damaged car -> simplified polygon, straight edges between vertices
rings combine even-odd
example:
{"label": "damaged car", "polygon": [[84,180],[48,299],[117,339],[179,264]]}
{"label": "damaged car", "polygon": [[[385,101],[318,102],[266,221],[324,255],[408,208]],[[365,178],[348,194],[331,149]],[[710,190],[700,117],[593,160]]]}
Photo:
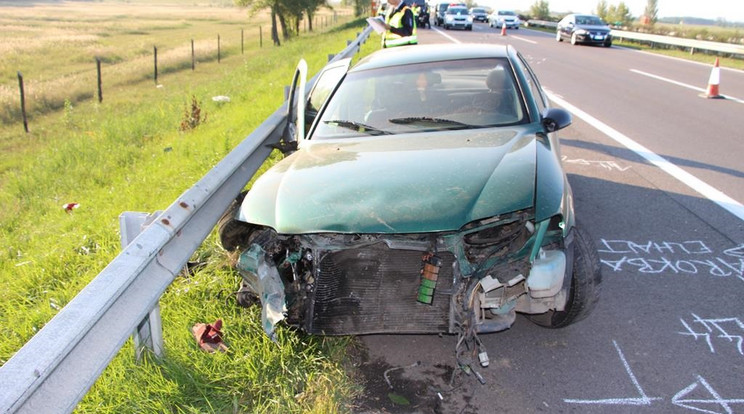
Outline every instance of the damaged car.
{"label": "damaged car", "polygon": [[571,188],[562,167],[557,132],[572,123],[568,111],[551,107],[528,62],[511,46],[479,44],[442,44],[380,50],[362,59],[351,68],[349,59],[328,64],[309,88],[305,88],[306,66],[301,62],[290,90],[287,131],[277,146],[286,155],[256,180],[250,190],[240,195],[217,224],[223,246],[235,255],[235,264],[242,278],[238,299],[241,304],[261,303],[263,328],[270,337],[281,321],[311,334],[334,335],[392,333],[446,333],[460,335],[458,355],[471,348],[484,357],[477,335],[509,329],[519,312],[541,326],[560,329],[589,315],[599,299],[601,277],[595,245],[576,224]]}

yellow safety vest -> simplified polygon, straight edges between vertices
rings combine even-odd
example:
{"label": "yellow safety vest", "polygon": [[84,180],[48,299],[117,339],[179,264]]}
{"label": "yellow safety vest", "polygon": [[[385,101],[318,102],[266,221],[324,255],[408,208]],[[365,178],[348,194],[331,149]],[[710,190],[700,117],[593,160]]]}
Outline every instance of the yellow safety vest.
{"label": "yellow safety vest", "polygon": [[[401,36],[389,30],[385,32],[382,38],[382,48],[413,44],[417,44],[417,33],[416,20],[414,15],[412,32],[411,36]],[[394,28],[403,28],[402,20],[406,10],[409,8],[405,6],[396,12],[391,10],[390,12],[386,14],[386,23]]]}

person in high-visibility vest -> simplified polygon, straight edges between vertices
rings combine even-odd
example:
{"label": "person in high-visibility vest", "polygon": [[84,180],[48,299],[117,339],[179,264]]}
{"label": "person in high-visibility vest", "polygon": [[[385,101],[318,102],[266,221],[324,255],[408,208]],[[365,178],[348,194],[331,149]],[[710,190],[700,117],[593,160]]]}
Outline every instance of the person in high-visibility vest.
{"label": "person in high-visibility vest", "polygon": [[414,2],[412,5],[411,10],[413,14],[414,18],[414,19],[418,19],[419,15],[421,11],[421,7],[418,6],[417,3]]}
{"label": "person in high-visibility vest", "polygon": [[385,25],[387,30],[382,37],[382,48],[406,45],[417,44],[416,22],[413,13],[403,0],[388,0],[388,6],[385,16]]}

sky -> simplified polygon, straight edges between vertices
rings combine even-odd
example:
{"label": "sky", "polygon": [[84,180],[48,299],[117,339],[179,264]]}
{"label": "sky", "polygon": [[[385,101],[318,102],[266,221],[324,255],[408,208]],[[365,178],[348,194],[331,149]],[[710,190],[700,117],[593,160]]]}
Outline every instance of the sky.
{"label": "sky", "polygon": [[[744,22],[744,1],[740,0],[657,0],[658,17],[697,17],[711,19],[723,18],[730,22]],[[565,12],[594,13],[599,0],[547,0],[552,12]],[[536,0],[475,0],[480,5],[495,8],[528,11]],[[606,0],[608,5],[617,5],[622,1],[629,7],[632,16],[637,17],[642,14],[648,2],[648,0]]]}

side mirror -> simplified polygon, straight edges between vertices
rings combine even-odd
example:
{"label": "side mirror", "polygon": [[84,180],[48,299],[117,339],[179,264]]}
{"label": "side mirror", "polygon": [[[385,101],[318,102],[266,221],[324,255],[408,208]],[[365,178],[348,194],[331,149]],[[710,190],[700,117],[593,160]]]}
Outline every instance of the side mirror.
{"label": "side mirror", "polygon": [[548,108],[543,112],[541,122],[547,133],[555,132],[569,126],[572,122],[572,115],[567,111],[560,108]]}

